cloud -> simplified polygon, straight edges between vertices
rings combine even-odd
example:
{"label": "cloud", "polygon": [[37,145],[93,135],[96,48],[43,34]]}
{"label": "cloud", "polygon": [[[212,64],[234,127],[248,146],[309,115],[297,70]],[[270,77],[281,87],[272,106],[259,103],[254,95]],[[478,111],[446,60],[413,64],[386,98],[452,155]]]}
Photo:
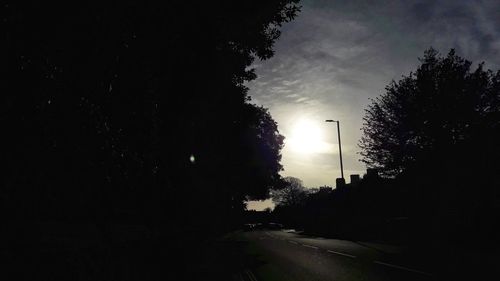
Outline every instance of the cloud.
{"label": "cloud", "polygon": [[278,86],[273,86],[275,87],[271,87],[270,90],[271,93],[280,94],[285,93],[289,93],[293,90],[286,88],[288,87]]}
{"label": "cloud", "polygon": [[302,81],[299,79],[291,81],[286,80],[282,82],[283,84],[283,85],[287,86],[291,86],[299,83]]}
{"label": "cloud", "polygon": [[[285,137],[289,137],[295,122],[305,116],[321,125],[325,133],[325,143],[336,144],[336,130],[332,125],[323,124],[324,119],[340,119],[345,166],[346,170],[363,171],[365,167],[358,161],[357,144],[361,134],[362,118],[370,97],[375,97],[384,92],[385,86],[393,79],[397,80],[417,67],[424,50],[432,46],[446,54],[450,48],[455,48],[458,54],[477,63],[486,60],[486,67],[498,69],[500,64],[500,14],[497,1],[440,1],[406,0],[364,1],[360,0],[344,1],[302,1],[303,9],[297,19],[283,27],[281,37],[275,45],[275,56],[267,61],[257,61],[255,67],[258,78],[247,85],[254,101],[269,108]],[[332,165],[332,154],[321,154],[329,157],[314,156],[314,161],[308,161],[284,149],[283,162],[286,172],[296,172],[303,176],[306,185],[316,186],[324,184],[327,179],[331,180],[339,170]],[[329,169],[334,169],[329,173],[325,173]]]}

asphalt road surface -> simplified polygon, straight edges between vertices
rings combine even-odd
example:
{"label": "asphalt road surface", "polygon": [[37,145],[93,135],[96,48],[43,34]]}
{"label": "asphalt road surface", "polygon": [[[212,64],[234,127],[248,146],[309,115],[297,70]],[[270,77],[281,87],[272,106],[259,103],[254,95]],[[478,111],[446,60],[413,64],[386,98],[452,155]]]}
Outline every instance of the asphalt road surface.
{"label": "asphalt road surface", "polygon": [[421,268],[411,265],[409,261],[398,257],[398,253],[387,253],[366,245],[343,240],[316,238],[299,235],[295,233],[280,231],[245,231],[241,237],[250,243],[247,250],[257,260],[252,267],[244,270],[235,277],[236,280],[248,280],[253,281],[260,280],[285,280],[289,281],[300,280],[334,280],[338,281],[347,280],[382,280],[386,281],[395,280],[434,280],[433,275]]}

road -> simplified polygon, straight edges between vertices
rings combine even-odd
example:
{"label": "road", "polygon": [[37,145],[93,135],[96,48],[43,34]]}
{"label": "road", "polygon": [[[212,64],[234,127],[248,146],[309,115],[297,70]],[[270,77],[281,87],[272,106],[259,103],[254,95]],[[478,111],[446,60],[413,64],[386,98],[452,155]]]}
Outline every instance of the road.
{"label": "road", "polygon": [[317,238],[299,235],[299,234],[281,231],[264,230],[244,232],[241,237],[249,242],[248,253],[253,256],[255,260],[250,267],[242,272],[234,279],[255,281],[268,280],[285,280],[289,281],[300,280],[333,280],[337,281],[348,280],[382,280],[386,281],[395,280],[433,280],[432,274],[422,269],[408,264],[397,258],[397,254],[388,254],[377,249],[354,242],[342,240]]}

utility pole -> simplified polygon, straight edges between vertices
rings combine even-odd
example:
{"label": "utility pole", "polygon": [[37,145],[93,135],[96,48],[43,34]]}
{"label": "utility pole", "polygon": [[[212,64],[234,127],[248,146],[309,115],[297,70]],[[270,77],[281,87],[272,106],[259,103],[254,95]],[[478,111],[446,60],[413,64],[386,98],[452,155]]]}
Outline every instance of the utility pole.
{"label": "utility pole", "polygon": [[340,162],[341,174],[341,178],[345,180],[344,178],[343,167],[342,154],[341,145],[340,128],[340,122],[337,120],[333,120],[327,119],[329,120],[325,120],[325,122],[336,122],[337,124],[338,139],[339,149]]}

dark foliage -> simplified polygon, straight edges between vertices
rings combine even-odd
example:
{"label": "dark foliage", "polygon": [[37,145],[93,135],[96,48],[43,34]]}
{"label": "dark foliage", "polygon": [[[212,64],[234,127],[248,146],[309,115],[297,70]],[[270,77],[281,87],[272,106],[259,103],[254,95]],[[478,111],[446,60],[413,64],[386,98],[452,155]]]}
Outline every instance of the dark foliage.
{"label": "dark foliage", "polygon": [[280,154],[283,139],[267,110],[251,104],[243,83],[256,77],[253,70],[248,68],[255,58],[266,59],[273,55],[272,46],[279,35],[279,26],[293,18],[299,9],[294,1],[249,1],[236,4],[232,1],[189,3],[185,2],[145,4],[139,0],[113,4],[83,4],[76,8],[68,4],[41,4],[9,3],[4,21],[8,54],[2,94],[2,127],[6,133],[2,154],[8,165],[3,193],[8,194],[10,204],[24,216],[43,217],[99,217],[121,203],[134,206],[120,206],[136,210],[153,207],[156,199],[160,205],[189,210],[212,206],[218,208],[241,208],[243,197],[262,198],[278,178]]}
{"label": "dark foliage", "polygon": [[394,226],[396,220],[400,219],[404,224],[408,224],[408,220],[411,208],[408,202],[412,202],[407,188],[401,188],[394,180],[365,176],[361,181],[355,184],[348,184],[342,188],[333,189],[329,188],[322,188],[306,192],[297,204],[289,205],[278,204],[272,214],[276,220],[290,227],[302,230],[309,234],[353,240],[372,241],[387,241],[393,243],[404,243],[417,236],[410,236],[403,229]]}
{"label": "dark foliage", "polygon": [[404,77],[398,82],[394,81],[386,87],[386,93],[373,100],[366,111],[361,142],[363,161],[370,167],[377,168],[383,173],[390,176],[397,175],[431,158],[447,159],[442,155],[451,156],[455,151],[461,159],[469,159],[467,153],[472,151],[479,156],[484,151],[498,155],[498,147],[492,144],[498,141],[500,120],[500,72],[495,73],[490,70],[484,70],[481,63],[476,70],[471,71],[471,62],[457,56],[452,49],[446,57],[440,57],[435,50],[429,49],[425,54],[417,71]]}
{"label": "dark foliage", "polygon": [[279,27],[294,18],[299,9],[296,0],[260,1],[138,1],[62,3],[12,1],[2,5],[4,31],[2,37],[7,52],[3,54],[0,112],[0,124],[4,133],[0,156],[5,164],[0,193],[2,213],[7,215],[12,230],[36,221],[95,222],[106,232],[106,224],[121,222],[145,224],[165,235],[186,239],[202,231],[207,235],[230,229],[244,208],[244,198],[264,198],[271,187],[280,182],[280,150],[284,141],[267,109],[251,104],[244,82],[255,78],[254,70],[249,68],[255,59],[267,59],[273,55],[272,47],[279,34]]}
{"label": "dark foliage", "polygon": [[277,206],[286,207],[286,206],[293,207],[300,206],[304,201],[307,195],[307,189],[303,185],[302,180],[294,177],[286,177],[282,180],[284,181],[284,185],[277,189],[273,189],[270,194],[273,201]]}
{"label": "dark foliage", "polygon": [[429,48],[416,72],[404,77],[399,82],[392,82],[387,88],[387,92],[373,101],[366,111],[363,135],[360,146],[363,150],[364,161],[369,166],[379,168],[383,174],[400,178],[402,184],[411,190],[414,202],[419,202],[414,210],[414,216],[420,218],[430,236],[440,237],[444,240],[451,241],[455,239],[463,240],[474,237],[489,241],[495,237],[494,230],[498,225],[500,210],[500,183],[499,179],[500,139],[500,71],[484,70],[481,63],[475,70],[471,70],[471,62],[460,57],[452,50],[443,58],[434,50]]}

